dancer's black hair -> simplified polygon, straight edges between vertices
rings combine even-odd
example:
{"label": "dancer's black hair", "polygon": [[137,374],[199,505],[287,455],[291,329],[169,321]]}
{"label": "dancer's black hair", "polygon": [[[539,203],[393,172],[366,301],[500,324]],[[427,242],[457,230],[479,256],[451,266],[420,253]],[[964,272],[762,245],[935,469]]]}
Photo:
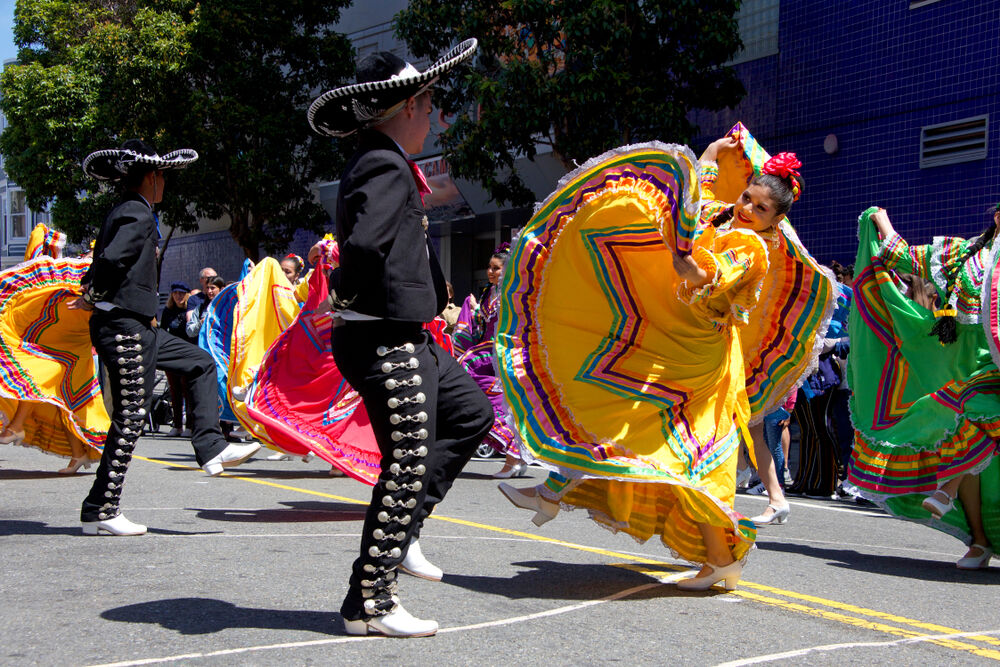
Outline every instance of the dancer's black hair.
{"label": "dancer's black hair", "polygon": [[785,177],[774,174],[762,174],[753,177],[750,184],[757,184],[769,188],[775,203],[775,215],[782,215],[787,213],[796,199],[794,191],[796,187],[800,193],[804,188],[804,182],[801,176],[792,173]]}
{"label": "dancer's black hair", "polygon": [[[940,313],[928,335],[937,336],[942,345],[955,343],[958,336],[956,316],[949,313],[954,311],[950,304],[951,297],[957,281],[959,272],[966,262],[986,246],[994,237],[996,233],[996,226],[992,221],[989,225],[969,246],[966,251],[958,260],[943,267],[943,273],[946,281],[947,289],[942,306],[942,310],[935,312]],[[1000,203],[995,210],[1000,212]]]}
{"label": "dancer's black hair", "polygon": [[[510,257],[510,243],[505,242],[498,246],[497,248],[491,256],[491,259],[496,258],[500,260],[505,267]],[[485,303],[484,299],[488,299],[492,285],[488,282],[482,291],[479,300],[480,304]]]}
{"label": "dancer's black hair", "polygon": [[[792,174],[786,177],[773,174],[758,174],[751,179],[750,183],[764,186],[770,191],[775,204],[775,216],[782,215],[787,213],[796,199],[794,189],[796,185],[799,193],[804,189],[804,182],[801,176]],[[734,216],[734,206],[731,205],[718,214],[712,221],[713,227],[720,227],[731,220]]]}

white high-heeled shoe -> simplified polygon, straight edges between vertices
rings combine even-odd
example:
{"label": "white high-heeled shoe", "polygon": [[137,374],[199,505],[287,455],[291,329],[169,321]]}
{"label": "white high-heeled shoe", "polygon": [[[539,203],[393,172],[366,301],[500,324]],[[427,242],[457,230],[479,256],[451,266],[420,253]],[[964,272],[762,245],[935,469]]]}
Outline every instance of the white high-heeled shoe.
{"label": "white high-heeled shoe", "polygon": [[86,469],[90,469],[92,462],[86,455],[78,458],[76,457],[71,458],[68,466],[57,471],[57,473],[66,475],[73,474],[82,466]]}
{"label": "white high-heeled shoe", "polygon": [[769,517],[762,514],[751,518],[751,520],[757,527],[769,525],[778,525],[786,523],[790,511],[790,507],[787,503],[781,507],[769,503],[768,507],[774,511]]}
{"label": "white high-heeled shoe", "polygon": [[98,535],[102,533],[117,536],[125,536],[142,535],[147,532],[147,527],[130,521],[122,513],[113,518],[100,521],[82,522],[82,531],[84,535]]}
{"label": "white high-heeled shoe", "polygon": [[433,581],[441,581],[444,572],[438,567],[429,562],[422,553],[418,540],[412,540],[409,546],[406,556],[400,564],[399,569],[408,574],[418,577]]}
{"label": "white high-heeled shoe", "polygon": [[436,621],[415,618],[405,610],[401,604],[397,603],[395,609],[388,614],[365,619],[352,620],[344,619],[345,630],[348,635],[360,635],[379,634],[390,637],[419,637],[435,635],[439,627]]}
{"label": "white high-heeled shoe", "polygon": [[[929,496],[922,501],[922,507],[929,512],[935,518],[940,519],[946,514],[954,508],[954,504],[955,498],[951,496],[942,488],[938,488]],[[938,493],[948,499],[946,504],[941,502],[936,498]]]}
{"label": "white high-heeled shoe", "polygon": [[994,554],[991,548],[978,544],[972,544],[969,550],[978,548],[982,553],[978,556],[966,556],[957,561],[956,568],[964,570],[975,570],[982,569],[989,566],[989,562]]}
{"label": "white high-heeled shoe", "polygon": [[292,457],[291,455],[283,452],[276,452],[266,457],[266,460],[271,461],[290,461]]}
{"label": "white high-heeled shoe", "polygon": [[526,489],[517,489],[505,483],[499,483],[498,488],[511,503],[520,508],[536,511],[532,521],[536,526],[541,526],[556,516],[560,508],[557,502],[550,501],[542,497],[537,486]]}
{"label": "white high-heeled shoe", "polygon": [[492,478],[497,479],[505,479],[523,476],[527,466],[524,462],[520,462],[505,470],[502,469],[492,475]]}
{"label": "white high-heeled shoe", "polygon": [[725,566],[717,566],[710,563],[705,564],[712,570],[707,575],[694,577],[678,581],[676,585],[678,589],[688,591],[702,591],[707,590],[720,581],[724,583],[725,590],[735,590],[742,574],[742,562],[737,560]]}

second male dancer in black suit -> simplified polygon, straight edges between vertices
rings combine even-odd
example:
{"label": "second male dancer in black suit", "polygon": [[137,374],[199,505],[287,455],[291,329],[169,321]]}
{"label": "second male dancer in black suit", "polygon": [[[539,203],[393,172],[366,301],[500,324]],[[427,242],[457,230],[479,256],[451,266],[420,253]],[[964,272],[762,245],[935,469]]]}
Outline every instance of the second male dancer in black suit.
{"label": "second male dancer in black suit", "polygon": [[91,267],[82,281],[84,294],[70,306],[92,311],[90,322],[91,340],[109,376],[108,388],[112,401],[111,424],[93,485],[81,509],[83,534],[144,535],[147,527],[131,522],[120,511],[120,497],[127,469],[153,399],[154,373],[157,368],[173,371],[189,378],[193,400],[192,442],[198,462],[209,475],[219,475],[224,468],[243,462],[260,448],[260,444],[239,445],[226,443],[219,426],[216,368],[209,353],[151,324],[159,304],[157,258],[160,233],[153,206],[162,200],[166,170],[183,168],[198,158],[196,151],[185,149],[160,156],[146,143],[132,138],[117,149],[100,150],[85,158],[82,169],[92,177],[117,183],[122,187],[121,202],[107,215],[96,240]]}
{"label": "second male dancer in black suit", "polygon": [[309,121],[319,133],[340,137],[361,130],[360,146],[342,174],[337,203],[337,236],[340,246],[340,273],[334,277],[337,324],[333,330],[333,354],[339,369],[364,400],[382,456],[381,473],[372,495],[363,528],[360,555],[354,564],[349,590],[340,610],[348,633],[407,637],[433,635],[439,627],[435,621],[415,618],[404,610],[396,594],[396,569],[414,547],[422,523],[442,499],[494,421],[490,402],[476,384],[448,353],[435,344],[421,326],[440,313],[448,301],[444,277],[426,231],[427,220],[421,198],[427,184],[407,154],[420,152],[429,131],[430,87],[440,74],[473,54],[476,40],[467,40],[423,73],[388,52],[373,54],[358,64],[358,83],[324,93],[310,108]]}

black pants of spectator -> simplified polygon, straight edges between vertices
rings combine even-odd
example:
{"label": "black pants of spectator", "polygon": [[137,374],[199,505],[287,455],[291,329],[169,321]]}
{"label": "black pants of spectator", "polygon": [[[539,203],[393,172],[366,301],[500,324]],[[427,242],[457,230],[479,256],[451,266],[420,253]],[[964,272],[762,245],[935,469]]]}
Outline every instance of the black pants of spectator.
{"label": "black pants of spectator", "polygon": [[185,375],[172,371],[165,372],[168,383],[171,397],[172,417],[173,427],[182,430],[184,426],[184,415],[186,410],[188,429],[194,423],[193,408],[194,403],[191,392],[190,382]]}
{"label": "black pants of spectator", "polygon": [[214,362],[207,352],[162,330],[152,327],[148,318],[117,309],[110,312],[95,310],[90,319],[91,340],[103,365],[108,369],[108,382],[112,403],[111,424],[93,485],[81,509],[81,521],[95,521],[113,518],[119,514],[119,501],[126,471],[152,402],[155,370],[173,371],[186,377],[190,382],[193,404],[192,442],[199,466],[217,456],[227,445],[219,428],[216,372]]}
{"label": "black pants of spectator", "polygon": [[854,440],[854,430],[850,418],[849,401],[851,393],[849,389],[842,389],[838,388],[833,390],[830,407],[830,422],[834,432],[834,437],[838,447],[839,469],[838,477],[842,480],[846,479]]}
{"label": "black pants of spectator", "polygon": [[839,451],[828,423],[829,408],[834,391],[831,389],[808,400],[800,390],[795,408],[795,416],[800,428],[800,444],[798,473],[793,484],[788,490],[789,494],[830,498],[835,493],[838,480]]}
{"label": "black pants of spectator", "polygon": [[373,490],[362,532],[360,554],[354,564],[348,593],[341,607],[341,615],[349,621],[390,613],[395,607],[396,570],[412,540],[417,538],[424,520],[445,495],[493,423],[493,411],[488,399],[472,378],[418,324],[387,321],[349,322],[333,329],[333,356],[342,374],[362,397],[382,456],[381,473]]}

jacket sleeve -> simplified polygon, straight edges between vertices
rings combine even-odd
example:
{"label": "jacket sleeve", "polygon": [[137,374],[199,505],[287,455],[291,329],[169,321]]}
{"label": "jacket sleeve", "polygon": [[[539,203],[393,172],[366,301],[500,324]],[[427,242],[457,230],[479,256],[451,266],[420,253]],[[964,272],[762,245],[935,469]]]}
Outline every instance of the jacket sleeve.
{"label": "jacket sleeve", "polygon": [[349,233],[340,243],[340,263],[343,270],[335,287],[342,305],[348,305],[364,285],[381,280],[381,268],[385,263],[406,210],[410,188],[414,187],[412,174],[406,166],[379,151],[367,156],[357,164],[350,177],[349,191],[344,196],[345,215],[349,218]]}
{"label": "jacket sleeve", "polygon": [[152,215],[134,215],[124,214],[117,217],[113,222],[106,242],[100,256],[95,256],[89,273],[90,290],[96,301],[106,300],[110,294],[115,293],[122,279],[141,254],[146,240],[156,227]]}

